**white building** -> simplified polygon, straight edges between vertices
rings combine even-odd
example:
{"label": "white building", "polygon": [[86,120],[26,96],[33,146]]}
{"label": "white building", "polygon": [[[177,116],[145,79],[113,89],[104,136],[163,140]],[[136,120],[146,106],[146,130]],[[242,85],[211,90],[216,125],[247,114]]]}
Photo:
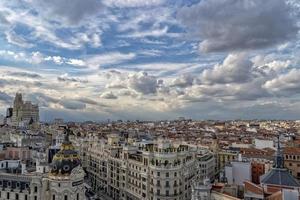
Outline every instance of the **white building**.
{"label": "white building", "polygon": [[267,148],[271,148],[275,150],[274,143],[274,141],[273,140],[257,139],[257,137],[254,141],[255,148],[260,149]]}
{"label": "white building", "polygon": [[235,185],[242,186],[244,185],[244,181],[251,180],[251,164],[250,162],[238,161],[232,161],[230,164],[225,166],[225,175],[227,179],[227,183],[230,185]]}

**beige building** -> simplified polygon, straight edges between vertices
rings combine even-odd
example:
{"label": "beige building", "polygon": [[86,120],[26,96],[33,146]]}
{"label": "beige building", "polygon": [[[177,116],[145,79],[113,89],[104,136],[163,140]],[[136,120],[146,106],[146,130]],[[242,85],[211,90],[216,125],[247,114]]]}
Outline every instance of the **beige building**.
{"label": "beige building", "polygon": [[[121,142],[121,138],[114,134],[109,136],[107,141],[102,141],[93,145],[89,148],[87,153],[88,161],[87,171],[91,186],[96,193],[100,196],[104,194],[114,199],[135,200],[141,199],[148,200],[180,200],[191,199],[191,188],[192,182],[200,178],[200,174],[201,166],[198,161],[198,149],[187,145],[177,144],[173,144],[169,141],[163,140],[152,142],[147,141],[137,142],[129,144],[125,142]],[[205,159],[202,161],[206,164],[207,160]],[[213,159],[213,156],[206,158]],[[207,167],[211,166],[208,163]]]}
{"label": "beige building", "polygon": [[300,178],[300,148],[298,147],[285,147],[283,151],[284,155],[284,166],[288,169],[290,170],[291,174],[299,180]]}
{"label": "beige building", "polygon": [[35,105],[30,102],[31,101],[26,101],[24,102],[22,98],[22,94],[18,93],[17,93],[15,97],[13,107],[12,124],[16,126],[25,125],[39,122],[39,109],[38,105]]}

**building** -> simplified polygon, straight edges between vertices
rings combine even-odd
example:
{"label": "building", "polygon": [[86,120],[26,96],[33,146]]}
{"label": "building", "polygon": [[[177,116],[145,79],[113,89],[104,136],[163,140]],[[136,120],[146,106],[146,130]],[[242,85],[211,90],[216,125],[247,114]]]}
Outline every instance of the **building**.
{"label": "building", "polygon": [[285,167],[291,171],[292,175],[298,179],[299,181],[300,177],[300,148],[298,147],[285,147],[283,151],[285,160],[284,165]]}
{"label": "building", "polygon": [[[79,157],[72,144],[68,138],[68,134],[66,134],[65,140],[61,146],[60,151],[54,156],[53,161],[50,167],[50,171],[48,174],[48,167],[39,162],[36,167],[37,171],[28,171],[26,168],[26,164],[19,160],[5,161],[5,164],[0,168],[0,200],[5,200],[9,199],[16,200],[85,200],[85,188],[83,183],[85,174],[81,166]],[[13,158],[18,158],[15,154]]]}
{"label": "building", "polygon": [[26,101],[24,102],[22,98],[22,94],[18,93],[17,93],[14,100],[13,107],[13,113],[11,117],[12,117],[12,124],[16,126],[20,126],[36,123],[40,122],[39,121],[39,109],[38,105],[35,105],[30,102],[31,101]]}
{"label": "building", "polygon": [[215,179],[216,167],[216,160],[214,154],[206,150],[201,151],[203,152],[197,154],[196,157],[198,165],[198,172],[197,181],[203,181],[206,179],[210,179],[208,180],[212,181]]}
{"label": "building", "polygon": [[229,165],[228,163],[225,167],[225,175],[227,179],[227,183],[230,185],[236,185],[242,187],[244,183],[242,183],[246,180],[251,180],[251,163],[246,161],[231,161]]}
{"label": "building", "polygon": [[251,168],[252,182],[256,184],[259,184],[260,182],[260,177],[266,173],[265,164],[263,163],[255,162],[251,162]]}
{"label": "building", "polygon": [[[89,148],[87,154],[88,162],[87,171],[90,182],[93,189],[99,196],[103,195],[107,195],[107,199],[111,198],[113,199],[136,200],[141,199],[148,200],[165,200],[170,199],[174,200],[185,199],[191,199],[191,188],[192,182],[199,178],[199,168],[200,166],[197,157],[197,148],[181,144],[173,144],[167,140],[149,141],[142,141],[129,144],[123,141],[124,139],[115,134],[111,134],[106,141],[97,142]],[[208,164],[205,168],[210,166],[208,160],[214,157],[208,157],[201,162]]]}
{"label": "building", "polygon": [[245,181],[245,188],[244,199],[247,200],[255,199],[260,200],[266,199],[273,200],[281,199],[292,200],[299,200],[300,184],[296,178],[294,178],[292,174],[290,174],[288,169],[284,167],[284,156],[281,148],[280,147],[279,136],[278,138],[277,151],[275,157],[275,166],[267,173],[260,177],[260,186],[250,181]]}
{"label": "building", "polygon": [[212,186],[209,179],[207,179],[202,182],[204,183],[198,182],[194,183],[192,186],[192,196],[191,200],[211,200],[211,192]]}
{"label": "building", "polygon": [[219,151],[217,155],[218,157],[218,172],[224,168],[226,164],[228,164],[232,161],[236,160],[238,157],[238,153],[237,151],[223,150],[221,151]]}

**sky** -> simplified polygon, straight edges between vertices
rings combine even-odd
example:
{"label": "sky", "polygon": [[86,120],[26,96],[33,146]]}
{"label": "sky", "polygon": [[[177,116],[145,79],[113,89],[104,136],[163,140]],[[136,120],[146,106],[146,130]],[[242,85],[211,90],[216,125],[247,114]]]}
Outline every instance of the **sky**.
{"label": "sky", "polygon": [[50,121],[54,118],[63,118],[69,121],[83,121],[87,120],[100,121],[109,119],[136,120],[150,120],[173,119],[180,117],[200,119],[300,119],[300,1],[294,0],[118,0],[0,0],[0,112],[4,114],[7,107],[11,105],[16,92],[21,92],[25,99],[37,103],[40,107],[41,120]]}

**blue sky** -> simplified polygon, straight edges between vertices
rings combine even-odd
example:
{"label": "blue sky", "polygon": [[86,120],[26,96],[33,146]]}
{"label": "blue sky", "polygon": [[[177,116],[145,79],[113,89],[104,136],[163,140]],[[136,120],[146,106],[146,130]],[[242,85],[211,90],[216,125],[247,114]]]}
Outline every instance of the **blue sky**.
{"label": "blue sky", "polygon": [[42,120],[51,120],[57,117],[73,120],[140,119],[152,120],[176,118],[180,116],[197,119],[300,119],[299,97],[300,85],[300,44],[299,40],[300,12],[300,3],[296,0],[274,0],[270,1],[252,0],[69,0],[1,0],[0,5],[0,109],[4,114],[6,108],[10,105],[16,92],[22,92],[27,99],[39,104]]}

